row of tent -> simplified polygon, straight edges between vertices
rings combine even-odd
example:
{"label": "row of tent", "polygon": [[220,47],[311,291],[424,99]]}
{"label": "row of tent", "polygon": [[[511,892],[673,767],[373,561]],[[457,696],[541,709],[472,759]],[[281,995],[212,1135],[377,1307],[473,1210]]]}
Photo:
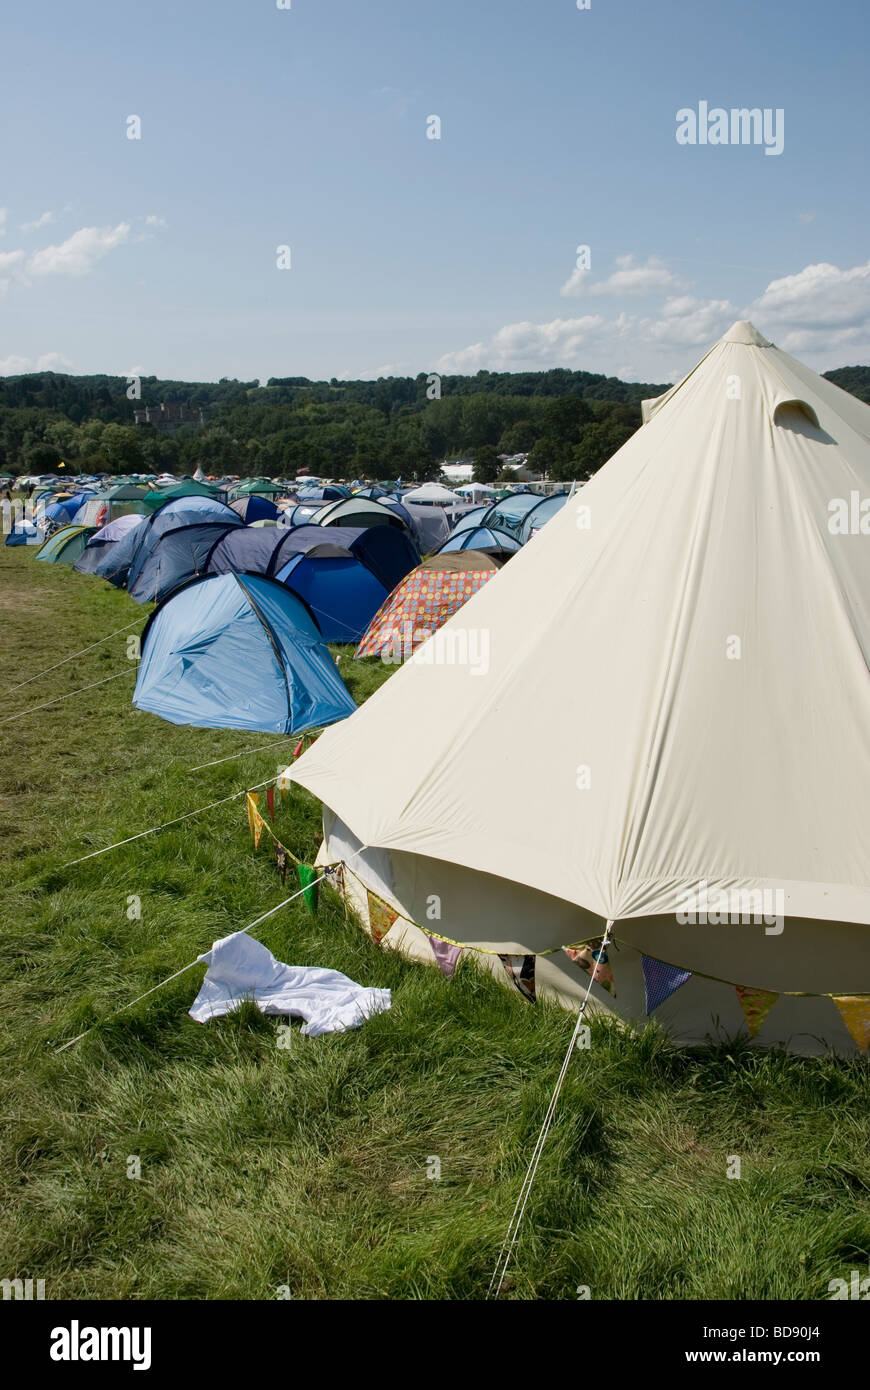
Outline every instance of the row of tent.
{"label": "row of tent", "polygon": [[145,628],[134,704],[173,722],[268,731],[296,732],[343,718],[354,707],[325,643],[359,643],[356,654],[393,660],[398,638],[399,660],[404,660],[498,570],[504,557],[472,551],[436,554],[423,561],[401,520],[388,512],[372,526],[342,526],[348,513],[333,509],[318,523],[291,527],[245,522],[238,507],[195,494],[167,501],[151,515],[123,514],[99,530],[73,523],[50,535],[35,557],[46,563],[72,563],[77,571],[106,579],[138,601],[158,604]]}

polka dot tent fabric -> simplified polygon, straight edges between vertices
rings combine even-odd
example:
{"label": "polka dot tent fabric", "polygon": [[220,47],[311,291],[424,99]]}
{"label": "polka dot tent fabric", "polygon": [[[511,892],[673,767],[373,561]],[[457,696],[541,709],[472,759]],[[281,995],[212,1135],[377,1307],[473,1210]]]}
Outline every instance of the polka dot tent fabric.
{"label": "polka dot tent fabric", "polygon": [[356,658],[379,656],[386,650],[401,647],[403,659],[407,659],[417,647],[459,610],[497,571],[493,569],[472,571],[430,571],[420,568],[411,573],[387,599],[373,618],[355,654]]}

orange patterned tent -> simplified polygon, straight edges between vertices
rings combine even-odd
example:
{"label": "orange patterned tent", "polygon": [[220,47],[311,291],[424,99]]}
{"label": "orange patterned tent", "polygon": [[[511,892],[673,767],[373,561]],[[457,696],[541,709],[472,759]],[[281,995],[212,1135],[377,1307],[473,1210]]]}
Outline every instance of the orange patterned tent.
{"label": "orange patterned tent", "polygon": [[500,568],[499,562],[484,552],[467,551],[441,554],[430,557],[408,575],[387,598],[372,620],[355,654],[355,658],[385,655],[389,652],[401,652],[401,660],[407,659],[416,648],[458,611]]}

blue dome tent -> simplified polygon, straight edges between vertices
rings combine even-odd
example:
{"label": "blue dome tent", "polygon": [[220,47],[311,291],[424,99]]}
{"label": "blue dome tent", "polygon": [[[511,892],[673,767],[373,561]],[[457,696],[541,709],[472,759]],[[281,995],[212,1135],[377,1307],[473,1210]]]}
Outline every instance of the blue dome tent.
{"label": "blue dome tent", "polygon": [[468,550],[495,551],[511,555],[521,548],[521,544],[517,537],[507,532],[485,526],[479,526],[474,528],[454,532],[438,549],[437,554]]}
{"label": "blue dome tent", "polygon": [[209,557],[216,544],[227,534],[243,528],[222,521],[200,520],[166,531],[158,537],[134,578],[132,570],[128,583],[129,596],[139,603],[160,602],[178,587],[206,571]]}
{"label": "blue dome tent", "polygon": [[313,618],[303,601],[287,588],[265,576],[229,573],[203,576],[173,593],[152,614],[142,634],[142,655],[132,704],[173,723],[289,734],[329,724],[348,716],[356,709]]}
{"label": "blue dome tent", "polygon": [[145,519],[142,515],[132,513],[123,515],[110,522],[91,536],[84,550],[74,564],[74,569],[82,573],[98,573],[100,564],[105,561],[114,547],[124,536],[127,532],[143,524]]}
{"label": "blue dome tent", "polygon": [[11,531],[6,535],[5,546],[34,545],[42,545],[46,537],[44,529],[38,527],[29,517],[20,517],[14,521]]}
{"label": "blue dome tent", "polygon": [[483,522],[486,526],[505,531],[519,536],[526,515],[539,505],[542,499],[539,495],[532,493],[517,493],[504,498],[490,507]]}
{"label": "blue dome tent", "polygon": [[554,516],[558,513],[568,500],[568,492],[558,492],[542,498],[536,505],[527,511],[520,527],[519,535],[523,545]]}
{"label": "blue dome tent", "polygon": [[244,523],[233,509],[216,499],[203,496],[185,496],[168,501],[147,517],[144,525],[133,530],[123,537],[94,572],[108,579],[118,587],[134,585],[144,564],[160,537],[168,531],[199,522],[216,521],[241,527]]}
{"label": "blue dome tent", "polygon": [[491,502],[484,505],[475,507],[468,510],[463,514],[452,528],[450,534],[451,538],[466,530],[472,529],[483,524],[483,520],[492,507]]}
{"label": "blue dome tent", "polygon": [[253,572],[266,574],[288,585],[311,606],[327,642],[357,642],[389,593],[420,562],[419,552],[405,532],[392,527],[357,528],[308,526],[289,530],[281,528],[231,530],[214,545],[206,567],[211,572]]}
{"label": "blue dome tent", "polygon": [[232,510],[236,512],[247,525],[259,520],[265,520],[278,521],[280,514],[279,509],[269,498],[256,493],[250,493],[244,496],[239,496],[229,504]]}

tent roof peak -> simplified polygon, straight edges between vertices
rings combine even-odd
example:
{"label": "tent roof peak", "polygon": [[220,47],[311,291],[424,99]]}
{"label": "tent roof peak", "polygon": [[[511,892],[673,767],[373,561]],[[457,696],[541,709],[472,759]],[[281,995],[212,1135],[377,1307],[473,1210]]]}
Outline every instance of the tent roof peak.
{"label": "tent roof peak", "polygon": [[772,347],[772,343],[761,334],[749,320],[738,320],[731,327],[721,340],[723,342],[767,348]]}

